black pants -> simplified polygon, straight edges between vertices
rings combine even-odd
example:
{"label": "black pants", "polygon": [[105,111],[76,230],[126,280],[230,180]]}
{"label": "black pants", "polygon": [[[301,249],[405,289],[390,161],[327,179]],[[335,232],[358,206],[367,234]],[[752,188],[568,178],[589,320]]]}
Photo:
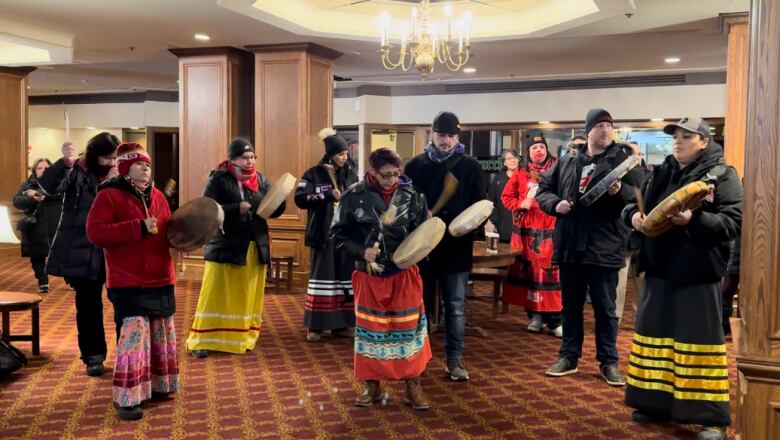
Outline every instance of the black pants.
{"label": "black pants", "polygon": [[618,360],[618,353],[616,347],[616,342],[618,326],[618,318],[616,312],[616,291],[618,280],[618,269],[582,264],[565,264],[560,266],[560,277],[562,292],[563,312],[563,332],[562,345],[559,351],[560,355],[576,363],[581,356],[584,337],[583,311],[586,294],[589,293],[594,311],[597,353],[596,358],[602,365],[617,364]]}
{"label": "black pants", "polygon": [[39,285],[49,285],[48,277],[45,270],[46,262],[46,256],[41,256],[37,257],[30,257],[30,262]]}
{"label": "black pants", "polygon": [[105,361],[107,350],[103,321],[103,312],[102,293],[106,275],[102,272],[97,279],[77,278],[70,278],[66,281],[76,292],[75,296],[76,306],[76,317],[78,333],[78,342],[82,361],[87,365]]}

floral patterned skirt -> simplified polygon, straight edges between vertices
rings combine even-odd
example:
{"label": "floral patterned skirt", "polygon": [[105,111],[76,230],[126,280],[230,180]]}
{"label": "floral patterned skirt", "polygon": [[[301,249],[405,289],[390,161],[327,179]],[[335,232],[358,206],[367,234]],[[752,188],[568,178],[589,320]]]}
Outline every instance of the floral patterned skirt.
{"label": "floral patterned skirt", "polygon": [[113,401],[121,407],[131,407],[151,398],[153,391],[157,393],[172,393],[179,390],[178,366],[176,336],[172,317],[150,316],[134,316],[123,319],[116,351],[116,359],[113,378]]}

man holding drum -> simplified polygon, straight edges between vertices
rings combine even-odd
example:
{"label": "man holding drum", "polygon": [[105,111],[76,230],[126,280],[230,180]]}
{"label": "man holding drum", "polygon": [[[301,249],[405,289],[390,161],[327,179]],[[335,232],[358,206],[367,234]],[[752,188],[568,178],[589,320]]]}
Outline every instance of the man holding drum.
{"label": "man holding drum", "polygon": [[628,205],[623,214],[626,224],[644,233],[638,256],[638,270],[646,272],[645,292],[638,309],[629,365],[625,404],[636,409],[632,417],[637,423],[672,422],[703,425],[698,439],[722,439],[726,437],[725,428],[730,423],[727,357],[721,320],[721,298],[720,280],[726,269],[730,241],[739,236],[742,214],[742,190],[738,174],[733,168],[725,164],[722,147],[712,141],[708,124],[699,118],[683,118],[678,123],[667,125],[663,131],[673,136],[673,154],[654,170],[644,192],[647,209],[653,211],[646,217],[638,204]]}
{"label": "man holding drum", "polygon": [[[486,198],[486,190],[482,171],[478,162],[465,154],[465,146],[459,142],[460,125],[456,115],[446,111],[438,114],[432,124],[432,137],[424,152],[411,160],[406,166],[405,174],[411,178],[413,183],[434,206],[433,211],[447,188],[447,175],[452,174],[457,180],[457,188],[448,188],[455,191],[438,212],[431,212],[439,217],[448,225],[462,212],[475,203]],[[442,240],[429,256],[429,260],[420,262],[420,269],[424,285],[424,299],[429,316],[435,312],[437,284],[444,304],[446,371],[453,381],[469,380],[469,375],[461,362],[464,349],[465,321],[465,290],[472,264],[473,242],[473,232],[455,238],[448,231]]]}
{"label": "man holding drum", "polygon": [[612,386],[624,386],[625,382],[618,369],[618,353],[616,347],[618,319],[615,309],[618,270],[623,266],[628,230],[621,224],[620,215],[626,204],[635,200],[633,187],[638,187],[642,179],[637,169],[632,170],[621,179],[628,185],[622,184],[620,179],[616,180],[588,205],[585,198],[616,168],[620,168],[633,153],[628,145],[614,143],[612,117],[605,109],[591,109],[586,116],[586,134],[588,142],[563,158],[542,177],[536,199],[543,211],[557,217],[553,236],[554,246],[553,263],[559,265],[563,307],[563,338],[558,361],[546,371],[547,375],[556,377],[576,373],[584,339],[583,310],[586,294],[590,294],[595,314],[597,356],[602,377]]}
{"label": "man holding drum", "polygon": [[[356,398],[355,405],[363,407],[388,399],[381,387],[381,380],[406,380],[406,390],[404,402],[417,410],[424,410],[429,407],[420,390],[419,379],[431,357],[425,312],[422,297],[422,282],[417,265],[400,262],[394,255],[410,233],[421,225],[438,222],[440,238],[444,226],[437,218],[427,221],[428,209],[424,197],[412,187],[411,181],[400,173],[401,158],[395,152],[381,147],[369,156],[369,171],[364,180],[353,186],[342,195],[330,232],[335,251],[357,263],[352,278],[356,309],[354,369],[356,377],[365,383],[365,390]],[[419,240],[423,247],[432,241],[429,236]]]}

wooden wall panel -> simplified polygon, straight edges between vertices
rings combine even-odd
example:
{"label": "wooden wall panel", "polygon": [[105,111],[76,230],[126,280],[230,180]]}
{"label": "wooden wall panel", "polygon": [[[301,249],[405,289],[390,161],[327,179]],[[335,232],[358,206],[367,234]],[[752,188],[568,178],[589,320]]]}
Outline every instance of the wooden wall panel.
{"label": "wooden wall panel", "polygon": [[0,204],[11,207],[10,212],[13,216],[12,199],[21,184],[28,177],[27,162],[28,111],[27,94],[28,75],[35,68],[12,68],[0,67],[0,172]]}
{"label": "wooden wall panel", "polygon": [[724,15],[724,27],[728,29],[727,82],[727,102],[724,132],[725,144],[724,153],[726,161],[737,169],[741,177],[744,172],[745,140],[746,121],[749,47],[749,35],[748,14],[744,13]]}
{"label": "wooden wall panel", "polygon": [[780,205],[778,195],[780,191],[780,122],[777,117],[780,106],[780,67],[777,56],[780,51],[780,0],[753,0],[750,15],[750,43],[746,142],[744,187],[745,191],[742,236],[740,303],[741,317],[740,325],[741,341],[737,361],[740,378],[740,397],[738,417],[741,438],[750,439],[778,438],[780,429],[776,407],[780,399],[780,276]]}
{"label": "wooden wall panel", "polygon": [[[293,44],[291,45],[251,46],[246,47],[255,53],[255,138],[262,171],[273,181],[287,171],[300,178],[306,170],[318,162],[324,154],[324,148],[317,136],[319,130],[332,124],[333,62],[338,53],[314,44]],[[306,211],[295,207],[292,193],[287,201],[287,210],[280,218],[269,220],[271,236],[274,244],[272,251],[275,256],[293,256],[295,260],[294,282],[299,289],[308,281],[308,250],[303,243],[306,223]]]}

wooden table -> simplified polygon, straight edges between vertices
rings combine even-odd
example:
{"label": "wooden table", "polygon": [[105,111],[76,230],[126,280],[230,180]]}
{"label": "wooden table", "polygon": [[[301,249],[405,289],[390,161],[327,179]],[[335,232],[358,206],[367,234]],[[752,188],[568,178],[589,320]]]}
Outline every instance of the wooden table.
{"label": "wooden table", "polygon": [[[7,341],[32,341],[32,353],[36,356],[40,354],[39,306],[42,299],[40,295],[19,292],[5,291],[0,291],[0,310],[3,320],[2,326],[3,338]],[[30,310],[32,314],[32,331],[30,335],[10,335],[10,312],[15,311],[23,311]]]}
{"label": "wooden table", "polygon": [[[511,265],[515,260],[520,251],[512,249],[509,244],[503,243],[499,243],[498,252],[488,252],[485,241],[473,241],[473,247],[472,272],[479,272],[480,269],[495,270],[494,276],[498,277],[505,276],[503,269]],[[466,325],[466,335],[475,335],[487,337],[487,333],[482,327]],[[494,297],[494,317],[497,315],[497,304]],[[497,288],[497,281],[494,285],[494,290]],[[494,291],[494,295],[498,293]]]}

